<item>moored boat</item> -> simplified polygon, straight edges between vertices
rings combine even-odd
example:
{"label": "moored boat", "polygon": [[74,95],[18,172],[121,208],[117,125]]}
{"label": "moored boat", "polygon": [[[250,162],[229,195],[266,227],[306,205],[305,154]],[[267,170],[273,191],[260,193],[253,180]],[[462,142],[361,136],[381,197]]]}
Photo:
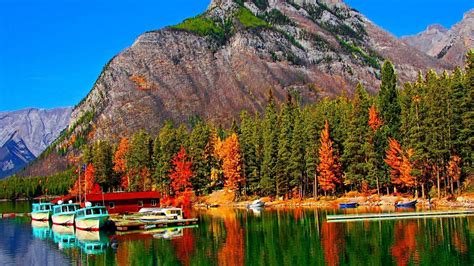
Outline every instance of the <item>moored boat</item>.
{"label": "moored boat", "polygon": [[152,222],[168,220],[182,220],[183,218],[183,212],[181,208],[143,208],[139,210],[140,218],[138,219],[144,222]]}
{"label": "moored boat", "polygon": [[355,208],[359,205],[358,204],[357,202],[350,202],[346,203],[339,203],[339,208],[343,208],[341,209],[348,208]]}
{"label": "moored boat", "polygon": [[262,201],[258,199],[259,200],[254,200],[252,203],[247,205],[247,208],[261,208],[265,206],[265,203]]}
{"label": "moored boat", "polygon": [[104,227],[106,223],[109,218],[108,210],[103,206],[94,206],[89,202],[87,202],[85,207],[80,209],[76,211],[75,216],[75,223],[76,229],[83,230],[93,231],[97,231]]}
{"label": "moored boat", "polygon": [[399,202],[395,203],[395,207],[400,208],[415,208],[417,203],[417,200],[411,200],[413,201],[403,202]]}
{"label": "moored boat", "polygon": [[63,204],[61,200],[60,202],[59,200],[58,205],[53,206],[52,219],[53,224],[58,225],[74,225],[74,220],[75,214],[78,209],[80,209],[80,205],[75,203],[70,202],[67,204]]}
{"label": "moored boat", "polygon": [[33,203],[32,208],[31,216],[32,220],[37,221],[49,221],[51,217],[51,213],[53,205],[52,203],[47,202],[45,203]]}

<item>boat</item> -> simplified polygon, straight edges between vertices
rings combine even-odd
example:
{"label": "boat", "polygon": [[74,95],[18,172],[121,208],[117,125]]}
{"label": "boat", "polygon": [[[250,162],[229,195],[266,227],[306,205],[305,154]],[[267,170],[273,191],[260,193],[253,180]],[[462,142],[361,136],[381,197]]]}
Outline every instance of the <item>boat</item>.
{"label": "boat", "polygon": [[417,200],[411,200],[413,201],[403,202],[396,202],[395,205],[396,208],[415,208],[417,203]]}
{"label": "boat", "polygon": [[153,238],[158,239],[171,239],[178,238],[183,236],[183,229],[181,228],[166,228],[168,229],[163,229],[160,231],[154,234],[153,233]]}
{"label": "boat", "polygon": [[47,202],[43,202],[45,203],[33,203],[32,208],[31,216],[32,220],[37,221],[49,221],[51,217],[51,213],[53,205],[54,204]]}
{"label": "boat", "polygon": [[261,208],[265,206],[265,203],[259,199],[258,200],[254,200],[252,203],[247,205],[247,208]]}
{"label": "boat", "polygon": [[339,203],[339,208],[343,209],[348,208],[357,208],[358,205],[360,205],[356,202],[349,202],[347,203]]}
{"label": "boat", "polygon": [[61,200],[60,202],[59,200],[58,205],[53,206],[52,216],[52,220],[53,224],[58,225],[74,225],[74,220],[75,214],[78,209],[80,209],[80,205],[75,203],[74,202],[73,204],[71,200],[68,204],[63,204]]}
{"label": "boat", "polygon": [[182,220],[183,218],[183,212],[181,208],[141,208],[138,213],[141,215],[138,219],[144,222],[154,222],[161,221],[178,220]]}
{"label": "boat", "polygon": [[103,228],[109,218],[108,210],[103,206],[92,206],[91,202],[86,202],[85,207],[80,209],[75,212],[75,223],[76,229],[83,230],[93,231],[97,231]]}

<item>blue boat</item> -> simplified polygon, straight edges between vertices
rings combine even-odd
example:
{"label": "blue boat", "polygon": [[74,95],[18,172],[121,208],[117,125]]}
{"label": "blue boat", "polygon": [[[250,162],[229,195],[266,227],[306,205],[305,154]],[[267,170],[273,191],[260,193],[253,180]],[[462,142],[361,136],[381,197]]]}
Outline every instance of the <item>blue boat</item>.
{"label": "blue boat", "polygon": [[351,202],[347,203],[339,203],[339,207],[343,209],[348,208],[356,208],[359,204],[356,202]]}
{"label": "blue boat", "polygon": [[417,200],[411,200],[413,201],[405,202],[399,202],[395,203],[395,207],[398,208],[415,208],[417,203]]}
{"label": "blue boat", "polygon": [[76,211],[75,216],[75,223],[76,229],[85,230],[97,231],[103,228],[109,218],[109,214],[105,206],[92,206],[91,202],[86,202],[85,207],[80,209]]}

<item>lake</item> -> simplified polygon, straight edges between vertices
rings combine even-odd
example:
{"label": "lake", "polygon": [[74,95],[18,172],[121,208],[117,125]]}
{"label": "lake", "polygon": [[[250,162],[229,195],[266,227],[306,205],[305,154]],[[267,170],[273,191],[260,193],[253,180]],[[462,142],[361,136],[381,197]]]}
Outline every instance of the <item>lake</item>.
{"label": "lake", "polygon": [[[206,210],[194,210],[192,214],[200,219],[198,226],[187,228],[174,228],[153,231],[146,234],[135,234],[115,235],[104,233],[75,231],[72,227],[52,226],[47,223],[32,223],[30,218],[0,219],[0,265],[68,265],[72,264],[111,265],[299,265],[474,265],[474,217],[448,218],[427,218],[423,219],[341,223],[328,223],[324,220],[327,214],[335,214],[343,212],[335,209],[266,209],[262,211],[217,208]],[[5,202],[0,204],[0,212],[29,211],[29,202],[14,203]],[[364,207],[348,212],[365,212]],[[369,211],[381,211],[376,209]]]}

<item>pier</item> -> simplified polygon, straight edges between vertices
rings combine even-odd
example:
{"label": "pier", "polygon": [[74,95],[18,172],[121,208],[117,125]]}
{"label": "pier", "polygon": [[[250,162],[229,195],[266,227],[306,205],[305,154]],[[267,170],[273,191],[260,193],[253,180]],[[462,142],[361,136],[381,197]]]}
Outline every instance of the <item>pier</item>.
{"label": "pier", "polygon": [[345,222],[368,221],[390,220],[409,219],[436,218],[451,217],[461,217],[470,216],[474,215],[474,210],[461,210],[457,211],[437,211],[415,212],[406,212],[384,213],[375,213],[339,215],[327,215],[327,222]]}

